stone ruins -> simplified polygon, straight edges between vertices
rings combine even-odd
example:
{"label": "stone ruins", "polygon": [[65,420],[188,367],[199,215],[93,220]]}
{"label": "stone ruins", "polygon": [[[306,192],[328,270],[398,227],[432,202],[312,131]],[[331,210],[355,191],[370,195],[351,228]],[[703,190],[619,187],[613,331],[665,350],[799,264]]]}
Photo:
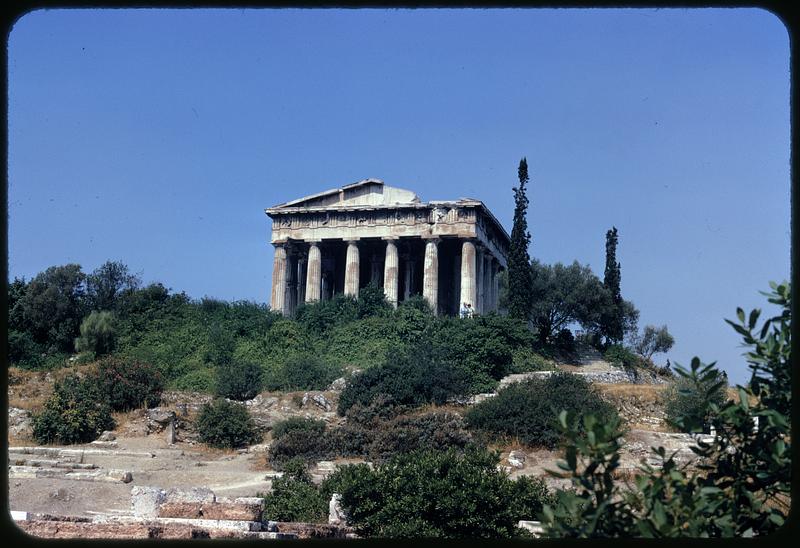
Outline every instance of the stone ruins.
{"label": "stone ruins", "polygon": [[510,237],[500,223],[480,200],[462,198],[455,201],[431,201],[424,204],[414,192],[389,186],[376,179],[367,179],[359,182],[274,206],[264,211],[273,221],[271,242],[275,249],[272,279],[271,308],[291,316],[298,305],[305,302],[327,300],[340,293],[356,296],[359,290],[371,282],[383,287],[387,300],[394,306],[413,295],[422,294],[438,315],[458,315],[463,303],[469,303],[475,313],[485,313],[497,309],[499,291],[499,272],[505,269]]}

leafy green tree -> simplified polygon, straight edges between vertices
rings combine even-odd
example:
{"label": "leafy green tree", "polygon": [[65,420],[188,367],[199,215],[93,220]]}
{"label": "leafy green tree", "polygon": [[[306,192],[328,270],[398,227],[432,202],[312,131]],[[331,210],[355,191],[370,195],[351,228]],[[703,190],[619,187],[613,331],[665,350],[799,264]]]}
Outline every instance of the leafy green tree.
{"label": "leafy green tree", "polygon": [[8,326],[9,330],[22,332],[26,331],[26,327],[24,319],[23,311],[21,302],[28,289],[29,284],[25,280],[25,278],[15,278],[9,285],[7,289],[8,301]]}
{"label": "leafy green tree", "polygon": [[633,347],[638,354],[649,361],[655,353],[666,353],[671,349],[675,341],[673,336],[669,333],[666,325],[659,327],[651,325],[646,325],[642,335],[635,338]]}
{"label": "leafy green tree", "polygon": [[529,248],[531,236],[528,231],[527,218],[527,210],[529,202],[526,192],[526,185],[529,179],[527,161],[524,157],[520,162],[518,170],[519,185],[513,188],[514,194],[515,206],[508,258],[508,295],[507,299],[509,315],[513,318],[526,320],[530,318],[532,302]]}
{"label": "leafy green tree", "polygon": [[47,346],[50,351],[72,352],[75,337],[79,335],[79,327],[85,311],[85,275],[78,264],[69,264],[62,266],[52,266],[32,279],[19,303],[24,323],[36,342]]}
{"label": "leafy green tree", "polygon": [[86,277],[86,289],[89,306],[94,310],[115,310],[119,296],[124,292],[129,292],[137,289],[142,281],[137,275],[131,273],[126,265],[119,261],[107,261]]}
{"label": "leafy green tree", "polygon": [[569,325],[576,322],[589,329],[596,325],[604,307],[608,301],[607,291],[588,266],[581,265],[576,261],[567,266],[557,263],[551,266],[543,264],[534,259],[531,263],[533,303],[531,309],[531,319],[537,330],[539,341],[544,344],[553,342],[553,337]]}
{"label": "leafy green tree", "polygon": [[616,421],[598,421],[591,417],[584,417],[585,436],[573,429],[566,412],[559,417],[566,436],[565,457],[555,475],[571,479],[574,490],[560,492],[557,503],[543,508],[543,519],[549,537],[713,537],[758,536],[771,534],[784,524],[790,508],[791,452],[790,442],[791,368],[791,286],[787,283],[771,284],[768,301],[781,307],[781,313],[768,319],[758,328],[760,310],[753,310],[746,316],[743,310],[737,309],[738,322],[726,320],[742,337],[749,351],[744,354],[752,374],[748,387],[737,386],[738,401],[729,400],[719,405],[717,395],[723,381],[713,381],[722,375],[711,364],[705,365],[695,357],[689,371],[678,366],[677,371],[701,395],[703,412],[686,414],[677,421],[683,431],[699,432],[710,418],[717,434],[709,440],[699,439],[692,449],[698,456],[698,463],[680,465],[661,447],[654,449],[661,462],[660,468],[645,464],[635,479],[635,490],[622,491],[615,477],[619,462],[619,441],[622,434]]}
{"label": "leafy green tree", "polygon": [[59,443],[70,444],[94,441],[104,430],[112,429],[114,425],[110,407],[98,383],[93,378],[83,379],[73,374],[55,382],[53,392],[46,402],[42,411],[33,415],[33,437],[40,444]]}
{"label": "leafy green tree", "polygon": [[360,534],[368,537],[489,538],[508,538],[520,536],[521,531],[515,526],[520,519],[530,518],[530,512],[538,512],[549,495],[540,480],[526,480],[521,483],[509,480],[507,475],[497,469],[499,454],[475,448],[464,451],[417,451],[400,455],[373,470],[362,464],[343,467],[328,480],[342,496],[342,506],[349,522]]}
{"label": "leafy green tree", "polygon": [[80,336],[75,339],[75,349],[79,352],[92,352],[97,357],[105,355],[113,351],[116,339],[115,319],[113,313],[106,311],[92,311],[82,322],[80,328]]}

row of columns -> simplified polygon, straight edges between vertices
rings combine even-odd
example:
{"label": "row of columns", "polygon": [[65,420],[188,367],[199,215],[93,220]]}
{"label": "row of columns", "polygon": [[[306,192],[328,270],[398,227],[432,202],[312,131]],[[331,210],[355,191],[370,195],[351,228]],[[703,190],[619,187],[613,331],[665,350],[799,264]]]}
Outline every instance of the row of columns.
{"label": "row of columns", "polygon": [[[461,254],[459,310],[463,303],[469,303],[477,313],[481,313],[497,309],[499,288],[499,267],[489,253],[477,248],[472,240],[463,240]],[[273,268],[271,304],[273,310],[292,310],[297,303],[286,301],[287,287],[295,287],[305,279],[305,287],[302,293],[304,302],[318,301],[321,297],[322,275],[322,257],[318,241],[309,241],[307,262],[301,263],[299,280],[295,279],[296,272],[290,268],[285,244],[276,243]],[[435,312],[438,306],[439,276],[438,238],[428,238],[425,245],[422,294]],[[385,238],[386,248],[384,267],[384,291],[387,301],[397,307],[399,294],[399,266],[396,238]],[[360,284],[360,256],[357,240],[349,240],[347,244],[344,287],[344,294],[357,296]],[[406,264],[405,298],[409,297],[413,261],[409,260]],[[376,265],[373,264],[372,279],[376,278]]]}

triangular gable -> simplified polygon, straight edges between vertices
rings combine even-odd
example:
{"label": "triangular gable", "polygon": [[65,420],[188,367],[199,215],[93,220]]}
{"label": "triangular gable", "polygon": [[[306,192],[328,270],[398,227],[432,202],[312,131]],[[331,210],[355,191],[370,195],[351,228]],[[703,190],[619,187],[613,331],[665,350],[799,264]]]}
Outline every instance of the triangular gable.
{"label": "triangular gable", "polygon": [[301,198],[275,206],[270,209],[297,208],[329,207],[376,206],[403,203],[420,203],[420,198],[411,191],[385,185],[380,179],[366,179],[355,183]]}

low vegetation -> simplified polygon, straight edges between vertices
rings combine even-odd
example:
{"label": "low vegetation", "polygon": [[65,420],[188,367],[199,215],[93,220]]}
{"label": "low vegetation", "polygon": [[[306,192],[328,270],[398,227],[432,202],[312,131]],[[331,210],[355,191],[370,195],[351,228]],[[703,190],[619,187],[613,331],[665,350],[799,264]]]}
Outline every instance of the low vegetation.
{"label": "low vegetation", "polygon": [[578,418],[585,414],[593,414],[606,421],[616,416],[616,409],[600,397],[597,391],[583,378],[567,373],[557,373],[544,378],[534,378],[521,382],[512,384],[501,390],[496,397],[490,398],[471,408],[465,416],[468,425],[473,428],[488,433],[495,439],[509,441],[515,439],[527,445],[542,446],[554,449],[563,438],[557,422],[558,415],[563,409],[574,413],[576,426],[580,424]]}
{"label": "low vegetation", "polygon": [[252,418],[246,408],[240,404],[221,399],[217,399],[211,403],[203,406],[196,420],[196,425],[200,435],[200,441],[212,447],[221,448],[237,448],[257,442],[262,438]]}
{"label": "low vegetation", "polygon": [[94,378],[82,378],[76,375],[69,375],[62,380],[55,382],[53,393],[46,402],[42,411],[33,416],[33,437],[39,444],[60,443],[64,444],[85,443],[95,440],[102,432],[113,428],[114,424],[107,398]]}

